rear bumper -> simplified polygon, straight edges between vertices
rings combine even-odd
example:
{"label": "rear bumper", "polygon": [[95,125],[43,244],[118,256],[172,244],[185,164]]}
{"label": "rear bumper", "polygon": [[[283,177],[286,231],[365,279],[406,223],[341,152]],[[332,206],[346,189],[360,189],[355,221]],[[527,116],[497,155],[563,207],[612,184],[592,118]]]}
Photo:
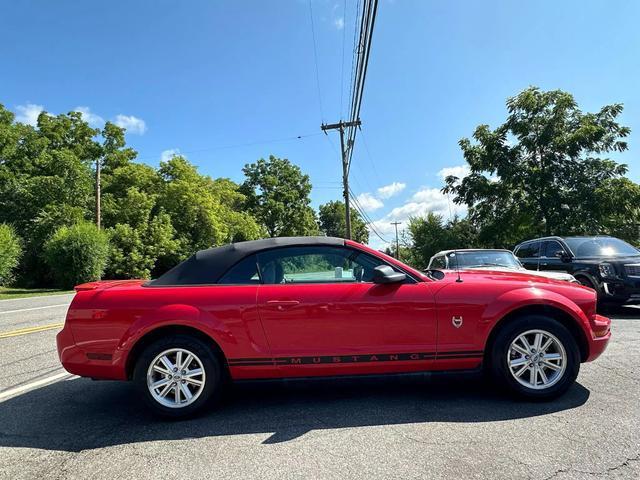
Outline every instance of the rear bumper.
{"label": "rear bumper", "polygon": [[610,329],[611,321],[609,318],[596,314],[592,319],[591,324],[592,328],[591,337],[589,340],[589,351],[587,359],[584,361],[588,362],[592,361],[599,357],[605,350],[611,337],[611,333]]}
{"label": "rear bumper", "polygon": [[63,330],[58,333],[56,337],[56,341],[59,358],[62,365],[68,372],[80,376],[101,379],[126,380],[126,373],[120,361],[121,355],[115,356],[108,354],[86,352],[76,344],[73,335],[69,326],[66,323]]}

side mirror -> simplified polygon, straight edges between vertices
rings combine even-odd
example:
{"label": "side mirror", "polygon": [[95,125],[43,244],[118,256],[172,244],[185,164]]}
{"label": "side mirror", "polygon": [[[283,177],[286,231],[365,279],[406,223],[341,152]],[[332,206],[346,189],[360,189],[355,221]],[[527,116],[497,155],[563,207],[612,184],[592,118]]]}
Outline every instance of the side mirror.
{"label": "side mirror", "polygon": [[403,273],[397,272],[387,265],[381,265],[374,268],[373,273],[373,282],[377,284],[385,284],[402,282],[406,279],[406,275]]}
{"label": "side mirror", "polygon": [[559,258],[564,262],[568,262],[571,260],[571,256],[568,254],[563,250],[559,250],[554,253],[555,258],[556,257]]}

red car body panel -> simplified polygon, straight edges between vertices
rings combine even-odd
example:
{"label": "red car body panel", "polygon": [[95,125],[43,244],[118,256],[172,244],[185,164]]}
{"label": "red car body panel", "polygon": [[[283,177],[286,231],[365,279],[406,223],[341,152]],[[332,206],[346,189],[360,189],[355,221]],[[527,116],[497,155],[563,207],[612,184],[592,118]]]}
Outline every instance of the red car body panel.
{"label": "red car body panel", "polygon": [[[140,281],[96,282],[79,286],[69,309],[64,327],[57,337],[59,356],[64,367],[71,373],[96,378],[125,380],[130,374],[130,355],[135,345],[146,335],[161,327],[182,326],[198,330],[216,342],[225,356],[232,379],[243,379],[393,373],[433,370],[473,369],[481,365],[487,341],[494,328],[513,311],[534,305],[544,305],[561,311],[574,322],[586,348],[584,360],[593,360],[603,352],[610,337],[610,320],[595,313],[595,293],[588,288],[516,272],[468,271],[448,272],[442,280],[434,280],[386,255],[354,242],[345,241],[349,247],[364,251],[400,268],[420,281],[414,283],[392,284],[353,283],[315,284],[167,286],[147,287]],[[454,317],[463,319],[459,326]]]}

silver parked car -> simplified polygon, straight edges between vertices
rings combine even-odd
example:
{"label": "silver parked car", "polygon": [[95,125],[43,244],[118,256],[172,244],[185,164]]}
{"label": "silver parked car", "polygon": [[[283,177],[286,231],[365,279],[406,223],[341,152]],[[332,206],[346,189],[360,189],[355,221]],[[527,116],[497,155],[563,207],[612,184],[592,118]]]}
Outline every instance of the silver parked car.
{"label": "silver parked car", "polygon": [[506,271],[511,272],[515,270],[524,273],[538,276],[575,283],[579,283],[571,274],[562,272],[550,271],[529,270],[525,268],[511,251],[503,249],[462,249],[458,250],[448,250],[439,252],[431,257],[427,270],[456,269],[489,269],[497,271]]}

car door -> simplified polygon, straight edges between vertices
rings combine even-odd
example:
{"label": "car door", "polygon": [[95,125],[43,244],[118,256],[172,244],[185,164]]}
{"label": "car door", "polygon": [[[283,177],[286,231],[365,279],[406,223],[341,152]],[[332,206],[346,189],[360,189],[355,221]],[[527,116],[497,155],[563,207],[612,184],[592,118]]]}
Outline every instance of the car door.
{"label": "car door", "polygon": [[374,267],[386,263],[381,259],[350,247],[316,246],[279,248],[257,255],[263,284],[259,287],[257,296],[258,310],[274,359],[283,376],[307,376],[415,371],[428,369],[433,360],[436,347],[436,323],[433,296],[428,284],[408,277],[403,283],[377,284],[372,282]]}
{"label": "car door", "polygon": [[568,270],[568,262],[563,261],[561,257],[556,254],[559,252],[566,252],[561,243],[556,240],[547,240],[542,244],[540,259],[540,270],[546,270],[566,273]]}

